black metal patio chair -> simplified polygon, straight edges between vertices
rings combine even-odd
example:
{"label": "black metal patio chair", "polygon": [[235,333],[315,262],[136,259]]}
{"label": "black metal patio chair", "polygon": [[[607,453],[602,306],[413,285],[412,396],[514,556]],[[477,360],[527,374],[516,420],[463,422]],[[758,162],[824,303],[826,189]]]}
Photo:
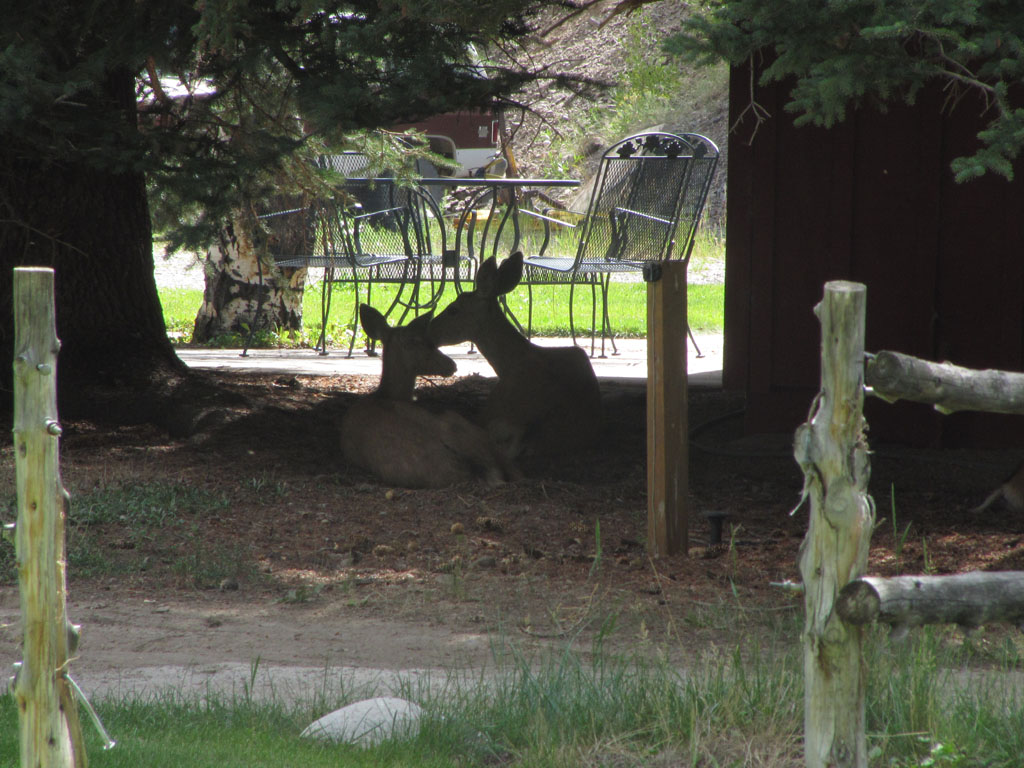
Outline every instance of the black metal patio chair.
{"label": "black metal patio chair", "polygon": [[[688,260],[693,247],[696,231],[720,153],[716,145],[705,137],[695,134],[644,132],[619,141],[604,152],[586,213],[574,223],[545,212],[538,213],[522,209],[520,213],[543,221],[545,242],[537,255],[526,258],[524,282],[531,292],[527,329],[532,331],[532,287],[537,285],[570,284],[570,326],[574,342],[577,336],[573,307],[576,285],[591,287],[591,356],[595,352],[597,297],[599,292],[601,307],[601,357],[605,355],[605,338],[610,340],[614,354],[616,350],[608,308],[608,289],[613,274],[641,273],[648,264],[674,258]],[[575,253],[556,254],[550,243],[550,230],[565,226],[575,230]]]}
{"label": "black metal patio chair", "polygon": [[371,274],[371,282],[398,284],[400,288],[389,311],[401,307],[402,313],[397,321],[400,325],[409,312],[418,313],[435,309],[447,285],[454,285],[458,291],[465,282],[471,284],[475,276],[474,259],[449,247],[449,235],[446,221],[432,191],[421,185],[406,187],[388,182],[351,179],[345,188],[348,192],[357,192],[369,183],[383,188],[380,199],[384,204],[376,210],[366,211],[356,216],[351,243],[358,258],[369,254],[404,253],[411,263],[410,269],[399,274],[396,269],[378,269]]}
{"label": "black metal patio chair", "polygon": [[[304,253],[275,253],[276,266],[323,270],[323,288],[321,296],[321,331],[316,347],[321,354],[327,354],[327,331],[333,287],[338,284],[351,284],[353,288],[353,311],[348,356],[353,355],[360,303],[373,303],[373,286],[384,284],[394,286],[395,291],[383,313],[386,317],[401,308],[400,324],[409,312],[417,314],[435,307],[448,282],[472,280],[471,264],[447,249],[447,235],[443,218],[431,195],[418,187],[401,187],[388,181],[352,180],[335,198],[316,202],[304,215],[311,232],[312,249]],[[374,205],[368,211],[360,201],[372,184]],[[375,344],[370,340],[368,352],[373,355]]]}

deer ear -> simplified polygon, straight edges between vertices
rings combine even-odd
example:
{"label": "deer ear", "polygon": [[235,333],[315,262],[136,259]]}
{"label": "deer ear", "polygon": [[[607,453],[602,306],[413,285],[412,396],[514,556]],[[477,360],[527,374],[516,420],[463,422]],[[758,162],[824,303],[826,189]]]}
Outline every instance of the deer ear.
{"label": "deer ear", "polygon": [[514,289],[521,281],[523,273],[523,254],[517,251],[503,261],[497,272],[497,276],[496,295],[502,295],[507,293]]}
{"label": "deer ear", "polygon": [[386,318],[377,310],[368,304],[364,303],[360,305],[360,318],[361,324],[367,336],[372,339],[384,341],[391,329],[387,322]]}
{"label": "deer ear", "polygon": [[407,327],[415,329],[424,333],[425,334],[433,316],[433,311],[420,315],[415,318],[407,324]]}
{"label": "deer ear", "polygon": [[498,269],[495,258],[492,256],[484,260],[480,265],[477,271],[476,282],[476,292],[480,295],[486,298],[492,298],[497,296]]}

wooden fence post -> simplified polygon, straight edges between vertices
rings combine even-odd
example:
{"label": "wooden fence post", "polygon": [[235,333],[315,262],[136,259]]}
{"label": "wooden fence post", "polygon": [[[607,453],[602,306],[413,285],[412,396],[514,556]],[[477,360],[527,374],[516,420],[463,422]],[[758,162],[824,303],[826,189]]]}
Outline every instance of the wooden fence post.
{"label": "wooden fence post", "polygon": [[867,492],[869,464],[863,417],[866,286],[837,280],[826,284],[824,298],[815,310],[822,327],[821,387],[807,422],[796,430],[794,454],[804,473],[804,499],[810,499],[810,523],[800,550],[799,565],[805,590],[804,670],[805,674],[805,764],[810,768],[867,768],[864,699],[865,680],[861,664],[862,629],[842,621],[833,608],[841,587],[864,574],[875,516],[873,503]]}
{"label": "wooden fence post", "polygon": [[56,403],[56,366],[59,343],[55,333],[54,270],[46,268],[18,268],[14,269],[13,303],[15,327],[14,366],[14,435],[18,517],[16,525],[16,544],[23,626],[23,658],[14,690],[19,709],[21,765],[27,768],[70,768],[85,765],[86,759],[74,697],[65,676],[76,635],[66,617],[66,589],[64,524],[66,495],[59,476],[58,440],[60,433]]}
{"label": "wooden fence post", "polygon": [[688,413],[686,339],[687,317],[686,294],[686,263],[682,261],[665,261],[655,265],[660,271],[659,275],[647,274],[647,347],[648,369],[647,399],[648,551],[652,556],[665,556],[688,551]]}

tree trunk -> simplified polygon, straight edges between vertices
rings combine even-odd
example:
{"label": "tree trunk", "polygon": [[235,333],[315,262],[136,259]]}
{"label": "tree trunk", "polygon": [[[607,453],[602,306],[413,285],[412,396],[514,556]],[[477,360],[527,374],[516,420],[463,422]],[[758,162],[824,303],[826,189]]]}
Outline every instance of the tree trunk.
{"label": "tree trunk", "polygon": [[234,334],[246,336],[251,328],[302,331],[302,301],[306,269],[281,269],[275,266],[267,246],[267,236],[257,219],[248,211],[237,211],[231,222],[221,231],[219,239],[206,253],[204,266],[206,279],[203,302],[195,321],[193,341],[203,343],[222,335]]}
{"label": "tree trunk", "polygon": [[85,749],[76,706],[67,675],[78,631],[67,620],[64,523],[67,494],[61,484],[59,468],[59,426],[53,373],[58,370],[54,312],[53,273],[47,269],[19,269],[14,286],[15,327],[17,354],[15,361],[14,431],[18,519],[15,531],[23,627],[23,659],[13,691],[18,703],[22,765],[67,768],[86,765]]}
{"label": "tree trunk", "polygon": [[[8,392],[12,378],[13,329],[12,302],[13,268],[17,266],[42,266],[54,268],[58,336],[62,341],[58,388],[60,412],[66,417],[93,414],[124,422],[155,420],[167,406],[154,396],[188,373],[168,341],[155,281],[150,220],[144,177],[134,172],[119,173],[95,167],[84,161],[46,162],[34,159],[30,150],[21,151],[16,141],[0,142],[0,359],[9,361],[0,368]],[[134,119],[134,82],[129,72],[110,76],[110,96]]]}
{"label": "tree trunk", "polygon": [[[11,309],[12,279],[14,266],[48,266],[55,270],[58,337],[62,340],[59,390],[65,415],[79,403],[75,395],[81,388],[130,386],[148,383],[155,372],[181,373],[185,370],[168,341],[154,278],[150,226],[144,181],[140,175],[107,173],[80,166],[47,166],[6,157],[0,182],[0,199],[5,210],[0,225],[0,334],[4,359],[10,360],[13,344]],[[0,366],[9,378],[10,366]]]}

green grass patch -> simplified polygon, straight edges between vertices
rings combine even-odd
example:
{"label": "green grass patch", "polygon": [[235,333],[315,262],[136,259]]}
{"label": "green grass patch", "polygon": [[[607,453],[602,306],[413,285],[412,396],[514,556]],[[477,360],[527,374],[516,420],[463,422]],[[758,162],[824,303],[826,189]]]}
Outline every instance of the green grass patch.
{"label": "green grass patch", "polygon": [[163,311],[164,320],[169,337],[183,339],[191,339],[194,329],[195,320],[203,299],[203,291],[195,289],[183,288],[159,288],[159,295]]}
{"label": "green grass patch", "polygon": [[[609,310],[616,337],[641,338],[646,336],[646,285],[642,282],[613,282],[609,292]],[[533,334],[540,336],[569,336],[569,286],[538,286],[533,289]],[[724,286],[720,284],[698,284],[688,286],[688,316],[693,331],[721,332],[724,324]],[[320,334],[322,282],[308,285],[303,302],[304,328],[302,334],[284,335],[268,332],[257,332],[253,346],[313,346]],[[164,303],[165,322],[172,336],[182,342],[190,341],[196,313],[202,303],[202,291],[170,288],[169,300]],[[331,309],[327,324],[327,339],[330,346],[347,346],[354,331],[355,294],[352,285],[339,284],[331,291]],[[588,333],[591,326],[591,301],[589,288],[582,286],[575,291],[573,310],[578,333]],[[527,289],[522,285],[509,295],[508,302],[517,318],[526,325],[529,306]],[[372,304],[381,309],[387,308],[395,296],[395,287],[387,285],[375,285]],[[241,335],[217,339],[213,346],[235,347],[245,343]],[[442,308],[456,296],[454,287],[448,287],[439,304]],[[401,313],[399,309],[389,318],[396,323]],[[165,290],[159,292],[163,302]]]}
{"label": "green grass patch", "polygon": [[[259,665],[254,666],[252,681],[232,696],[211,693],[189,697],[173,693],[93,702],[118,747],[105,752],[90,725],[85,724],[91,765],[216,768],[275,766],[469,766],[492,765],[557,768],[567,765],[692,765],[792,767],[802,765],[803,687],[798,615],[768,631],[754,627],[748,613],[722,606],[721,613],[732,611],[730,645],[722,650],[706,649],[682,667],[667,662],[668,655],[648,646],[630,657],[608,653],[600,640],[585,653],[570,648],[530,657],[509,646],[500,647],[487,673],[452,675],[440,685],[407,682],[397,694],[423,705],[428,715],[420,734],[409,740],[365,749],[299,739],[300,730],[322,714],[378,692],[352,687],[344,679],[328,680],[301,701],[254,697]],[[1020,669],[1020,655],[1007,645],[984,650],[966,648],[954,630],[920,629],[905,644],[892,645],[880,629],[869,632],[865,662],[868,673],[868,739],[872,765],[906,768],[921,766],[1016,768],[1024,751],[1024,713],[1019,686],[1006,672]],[[9,695],[0,700],[0,765],[18,764],[17,706]],[[974,669],[979,675],[968,681],[963,670]]]}
{"label": "green grass patch", "polygon": [[[593,657],[570,649],[541,658],[529,657],[505,647],[493,669],[482,675],[452,675],[443,686],[431,687],[418,680],[397,694],[422,704],[428,716],[418,737],[365,749],[300,739],[298,735],[315,717],[372,694],[340,683],[333,692],[312,692],[307,701],[258,700],[248,694],[248,687],[234,696],[208,695],[192,697],[173,695],[96,702],[101,719],[117,746],[105,752],[97,735],[86,724],[90,765],[219,768],[274,766],[484,766],[644,765],[658,758],[666,765],[740,764],[741,746],[768,738],[790,752],[801,700],[791,659],[777,663],[758,658],[748,671],[739,652],[723,658],[712,655],[698,674],[673,668],[663,661],[610,655],[597,646]],[[17,763],[16,707],[10,696],[0,701],[0,765]]]}
{"label": "green grass patch", "polygon": [[67,554],[69,566],[80,576],[126,575],[159,567],[165,568],[189,585],[201,588],[218,585],[222,579],[256,572],[255,564],[247,552],[211,546],[201,532],[200,522],[227,509],[230,503],[226,496],[184,483],[160,482],[133,483],[127,482],[80,490],[72,489],[67,528]]}

